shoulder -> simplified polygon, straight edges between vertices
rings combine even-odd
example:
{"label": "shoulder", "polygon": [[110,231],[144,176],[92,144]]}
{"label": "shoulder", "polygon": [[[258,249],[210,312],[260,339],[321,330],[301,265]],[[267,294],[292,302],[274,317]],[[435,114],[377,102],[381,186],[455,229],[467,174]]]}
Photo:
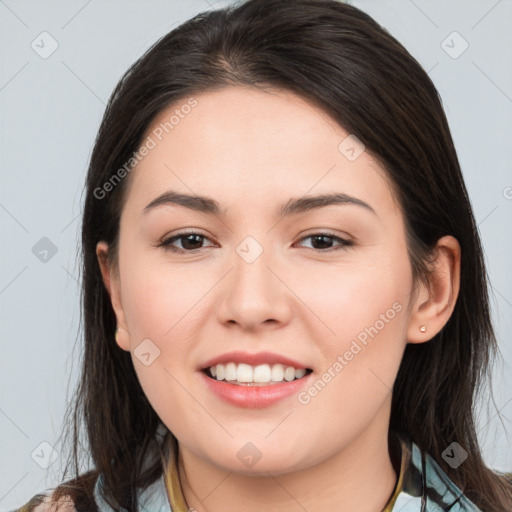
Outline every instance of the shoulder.
{"label": "shoulder", "polygon": [[44,501],[34,508],[32,512],[77,512],[75,506],[74,501],[69,497],[63,497],[57,500],[58,501],[53,500],[51,496],[46,496]]}
{"label": "shoulder", "polygon": [[96,481],[98,476],[97,472],[90,471],[76,478],[67,481],[56,487],[37,494],[32,497],[29,502],[12,512],[99,512],[94,493]]}
{"label": "shoulder", "polygon": [[52,494],[45,494],[39,493],[34,496],[26,503],[22,506],[12,511],[13,512],[78,512],[73,501],[69,496],[61,497],[58,499],[54,499]]}

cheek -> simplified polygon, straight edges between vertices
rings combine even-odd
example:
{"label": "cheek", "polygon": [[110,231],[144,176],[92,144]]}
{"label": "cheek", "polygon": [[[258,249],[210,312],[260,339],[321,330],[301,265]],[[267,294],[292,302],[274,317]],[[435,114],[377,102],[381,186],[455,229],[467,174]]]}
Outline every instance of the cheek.
{"label": "cheek", "polygon": [[168,340],[176,337],[176,333],[185,327],[192,316],[188,314],[199,305],[209,286],[208,272],[203,270],[183,269],[172,268],[163,264],[149,264],[144,262],[131,268],[126,268],[122,291],[124,308],[130,332],[134,335],[135,341],[140,338],[155,338],[155,340]]}
{"label": "cheek", "polygon": [[177,419],[171,412],[188,410],[189,415],[193,413],[190,407],[190,395],[184,390],[190,388],[188,380],[191,376],[187,363],[204,319],[201,315],[204,296],[211,286],[212,276],[209,270],[199,272],[191,268],[178,270],[162,263],[156,265],[154,261],[149,263],[142,254],[139,258],[133,257],[125,263],[122,278],[122,300],[129,333],[133,365],[143,390],[154,409],[160,417],[166,417],[165,421],[168,425]]}
{"label": "cheek", "polygon": [[[321,414],[329,404],[344,404],[341,409],[332,410],[332,414],[342,423],[347,422],[346,411],[358,417],[364,410],[370,415],[375,412],[391,389],[398,370],[406,343],[407,309],[412,282],[407,260],[397,258],[380,259],[380,263],[353,264],[326,275],[319,273],[307,282],[307,287],[302,288],[303,297],[308,297],[307,303],[327,328],[322,336],[312,334],[312,339],[316,339],[323,356],[324,366],[320,373],[320,382],[304,396],[304,402],[314,402],[315,413]],[[305,294],[308,286],[312,293]]]}
{"label": "cheek", "polygon": [[[377,416],[384,422],[388,421],[384,407],[390,407],[392,389],[400,364],[405,346],[406,305],[403,301],[407,296],[391,285],[386,292],[381,291],[377,294],[374,287],[354,289],[355,295],[350,294],[350,287],[345,288],[346,293],[338,294],[338,307],[332,310],[326,321],[335,332],[317,340],[323,356],[323,365],[316,376],[297,398],[300,405],[299,413],[307,423],[312,418],[318,418],[315,422],[309,423],[312,436],[319,439],[334,440],[341,446],[356,437],[370,425]],[[333,447],[327,442],[318,444],[317,449],[329,452]]]}
{"label": "cheek", "polygon": [[187,364],[193,344],[191,340],[193,333],[191,322],[196,323],[191,306],[197,302],[197,290],[186,286],[177,278],[173,280],[166,279],[161,273],[151,272],[141,273],[125,287],[128,307],[126,313],[130,336],[131,351],[134,368],[143,391],[155,412],[171,431],[181,432],[187,428],[184,424],[185,418],[187,423],[195,421],[194,416],[199,416],[191,405],[190,395],[186,390],[191,388],[189,380],[190,372]]}
{"label": "cheek", "polygon": [[[305,267],[300,274],[300,278],[290,276],[288,282],[293,283],[293,287],[317,318],[321,320],[326,329],[324,339],[327,343],[326,347],[341,348],[360,333],[364,333],[369,329],[374,333],[373,325],[379,330],[380,339],[389,338],[398,342],[406,321],[405,314],[397,314],[406,311],[412,284],[408,261],[401,258],[384,258],[379,254],[372,258],[368,258],[364,261],[348,260],[341,265],[310,272]],[[364,342],[364,334],[360,337]]]}

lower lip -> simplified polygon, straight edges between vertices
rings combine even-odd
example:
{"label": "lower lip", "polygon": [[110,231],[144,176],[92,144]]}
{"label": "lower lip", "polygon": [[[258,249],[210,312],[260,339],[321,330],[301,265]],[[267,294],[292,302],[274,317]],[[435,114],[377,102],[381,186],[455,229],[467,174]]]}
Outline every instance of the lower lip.
{"label": "lower lip", "polygon": [[270,406],[288,397],[297,393],[304,387],[312,373],[310,373],[299,379],[288,382],[283,382],[269,385],[247,386],[232,384],[226,381],[221,381],[208,377],[204,372],[200,372],[206,384],[212,392],[222,399],[236,406],[246,408],[261,408]]}

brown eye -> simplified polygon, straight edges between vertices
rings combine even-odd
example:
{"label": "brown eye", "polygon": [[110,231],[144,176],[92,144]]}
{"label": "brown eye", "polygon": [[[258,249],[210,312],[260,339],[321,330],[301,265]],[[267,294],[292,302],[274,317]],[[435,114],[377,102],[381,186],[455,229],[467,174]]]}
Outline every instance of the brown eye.
{"label": "brown eye", "polygon": [[[191,252],[203,248],[202,245],[204,241],[209,239],[205,236],[195,232],[184,232],[173,236],[163,241],[160,246],[167,250],[175,252]],[[182,247],[177,247],[174,245],[177,241]]]}
{"label": "brown eye", "polygon": [[[352,241],[346,240],[331,233],[315,233],[315,234],[307,236],[301,239],[301,241],[311,239],[311,248],[317,251],[326,252],[333,250],[343,249],[354,245]],[[336,241],[339,245],[333,245]]]}

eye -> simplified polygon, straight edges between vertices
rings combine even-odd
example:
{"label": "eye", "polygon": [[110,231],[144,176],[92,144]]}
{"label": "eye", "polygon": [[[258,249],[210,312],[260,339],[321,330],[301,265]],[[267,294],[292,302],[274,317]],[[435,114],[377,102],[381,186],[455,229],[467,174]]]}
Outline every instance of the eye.
{"label": "eye", "polygon": [[[206,236],[196,232],[188,231],[179,233],[163,241],[159,246],[172,252],[182,253],[187,252],[193,252],[205,247],[203,245],[204,240],[209,240]],[[326,232],[319,232],[302,238],[299,242],[306,240],[311,239],[311,249],[320,252],[329,252],[334,250],[345,249],[354,245],[354,242],[342,238],[332,233]],[[180,243],[181,247],[175,247],[175,243]],[[339,245],[334,245],[336,243]]]}
{"label": "eye", "polygon": [[[347,240],[328,232],[322,232],[318,233],[315,233],[302,238],[300,241],[311,239],[311,248],[317,251],[322,252],[329,252],[333,250],[345,249],[349,247],[354,245],[354,242]],[[338,242],[338,245],[333,247],[333,242]]]}
{"label": "eye", "polygon": [[[174,252],[192,252],[202,248],[202,244],[204,240],[209,240],[206,236],[196,232],[188,231],[179,233],[163,241],[159,246],[167,250]],[[173,246],[177,242],[181,243],[181,247]]]}

